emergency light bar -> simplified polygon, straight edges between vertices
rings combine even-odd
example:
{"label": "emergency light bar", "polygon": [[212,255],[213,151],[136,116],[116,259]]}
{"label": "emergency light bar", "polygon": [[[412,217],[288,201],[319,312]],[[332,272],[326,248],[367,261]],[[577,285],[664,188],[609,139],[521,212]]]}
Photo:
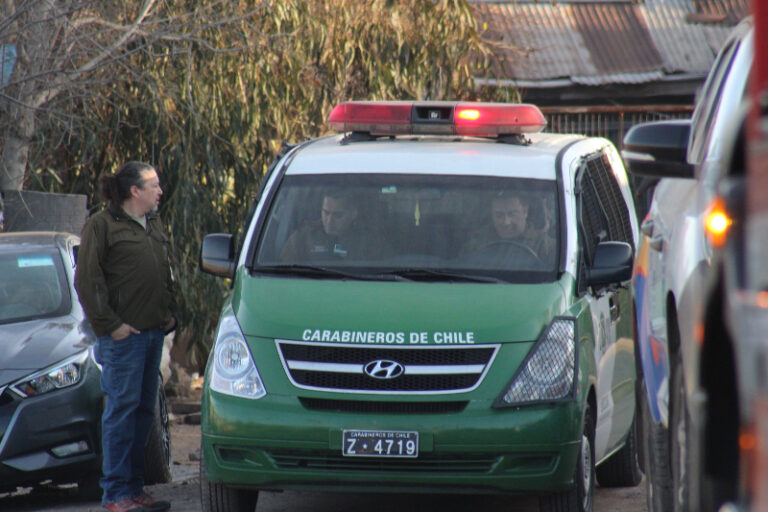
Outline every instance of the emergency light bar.
{"label": "emergency light bar", "polygon": [[377,136],[420,134],[451,135],[486,137],[497,137],[505,135],[518,135],[541,132],[548,123],[536,105],[525,104],[466,102],[356,101],[339,104],[332,111],[328,119],[333,129],[339,132],[362,132]]}

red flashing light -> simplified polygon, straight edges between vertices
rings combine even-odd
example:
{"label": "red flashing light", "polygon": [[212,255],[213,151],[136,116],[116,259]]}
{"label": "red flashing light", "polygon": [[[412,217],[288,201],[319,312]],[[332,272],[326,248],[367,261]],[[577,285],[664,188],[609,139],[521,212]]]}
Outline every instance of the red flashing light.
{"label": "red flashing light", "polygon": [[494,136],[511,134],[538,133],[546,127],[546,120],[540,110],[534,105],[526,104],[460,103],[455,106],[455,115],[456,135]]}
{"label": "red flashing light", "polygon": [[328,118],[332,128],[340,132],[364,132],[375,135],[430,134],[446,134],[485,137],[496,137],[506,135],[517,135],[540,132],[546,127],[546,120],[541,112],[535,105],[525,104],[454,102],[346,102],[335,107]]}
{"label": "red flashing light", "polygon": [[328,120],[334,130],[341,132],[351,131],[366,132],[376,135],[405,134],[410,133],[412,102],[348,102],[337,105],[329,116]]}
{"label": "red flashing light", "polygon": [[458,120],[471,121],[475,121],[479,119],[481,114],[479,110],[475,109],[467,108],[455,111],[455,118]]}

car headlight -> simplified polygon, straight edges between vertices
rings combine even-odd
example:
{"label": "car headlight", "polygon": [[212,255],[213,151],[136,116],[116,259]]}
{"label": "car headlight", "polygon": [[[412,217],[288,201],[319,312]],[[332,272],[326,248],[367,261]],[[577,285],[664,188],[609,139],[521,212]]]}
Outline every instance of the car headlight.
{"label": "car headlight", "polygon": [[266,393],[264,386],[238,323],[234,315],[225,315],[221,320],[218,328],[212,356],[213,360],[211,367],[210,388],[218,392],[244,398],[255,399],[263,397]]}
{"label": "car headlight", "polygon": [[494,403],[494,407],[501,407],[559,400],[572,396],[576,379],[576,326],[574,318],[557,318],[551,323],[538,341],[505,390]]}
{"label": "car headlight", "polygon": [[82,380],[84,372],[85,365],[90,356],[91,349],[87,349],[56,364],[17,381],[10,386],[10,389],[23,398],[31,397],[41,395],[55,390],[64,388],[75,385]]}

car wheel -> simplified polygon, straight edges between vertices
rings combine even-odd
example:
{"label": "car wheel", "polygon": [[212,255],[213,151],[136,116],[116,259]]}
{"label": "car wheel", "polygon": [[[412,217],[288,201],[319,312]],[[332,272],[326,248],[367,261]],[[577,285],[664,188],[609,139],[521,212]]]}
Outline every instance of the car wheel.
{"label": "car wheel", "polygon": [[591,407],[587,405],[582,436],[582,441],[574,473],[574,482],[572,488],[564,492],[541,496],[539,500],[539,508],[541,512],[592,512],[594,503],[595,473],[594,442],[595,421]]}
{"label": "car wheel", "polygon": [[603,487],[620,487],[635,486],[639,484],[642,479],[642,474],[639,463],[639,447],[641,440],[639,436],[640,426],[639,427],[640,420],[636,411],[625,446],[596,468],[597,482]]}
{"label": "car wheel", "polygon": [[685,387],[683,379],[682,360],[679,354],[675,356],[675,363],[672,369],[672,380],[671,384],[672,398],[670,416],[671,458],[673,490],[672,499],[672,511],[687,511],[689,502],[688,492],[689,488],[689,476],[687,471],[690,466],[690,454],[689,445],[690,439]]}
{"label": "car wheel", "polygon": [[85,475],[77,481],[77,494],[79,498],[85,501],[96,501],[101,499],[102,495],[102,490],[100,486],[100,472],[93,472]]}
{"label": "car wheel", "polygon": [[258,491],[231,488],[219,483],[209,481],[206,474],[205,465],[205,458],[204,451],[201,446],[200,475],[200,493],[202,509],[203,512],[255,512],[258,499]]}
{"label": "car wheel", "polygon": [[144,478],[146,486],[162,483],[167,483],[172,481],[171,467],[172,463],[170,421],[164,388],[161,378],[158,393],[158,399],[155,411],[155,416],[149,438],[145,448],[145,474]]}
{"label": "car wheel", "polygon": [[672,510],[672,482],[668,432],[654,421],[647,398],[645,382],[642,382],[642,399],[640,405],[644,446],[643,450],[647,501],[648,512],[666,512]]}

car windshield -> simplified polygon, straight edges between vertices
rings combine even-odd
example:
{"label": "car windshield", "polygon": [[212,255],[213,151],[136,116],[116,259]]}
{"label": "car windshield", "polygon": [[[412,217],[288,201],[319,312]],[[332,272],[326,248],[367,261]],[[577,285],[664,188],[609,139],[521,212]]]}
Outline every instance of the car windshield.
{"label": "car windshield", "polygon": [[287,175],[272,199],[259,237],[252,269],[257,272],[303,275],[318,277],[396,280],[541,282],[554,279],[558,271],[559,247],[558,205],[555,182],[551,180],[426,174],[362,174]]}
{"label": "car windshield", "polygon": [[69,312],[70,298],[66,278],[60,257],[57,251],[36,250],[0,254],[0,323],[4,324],[46,317],[60,316]]}

